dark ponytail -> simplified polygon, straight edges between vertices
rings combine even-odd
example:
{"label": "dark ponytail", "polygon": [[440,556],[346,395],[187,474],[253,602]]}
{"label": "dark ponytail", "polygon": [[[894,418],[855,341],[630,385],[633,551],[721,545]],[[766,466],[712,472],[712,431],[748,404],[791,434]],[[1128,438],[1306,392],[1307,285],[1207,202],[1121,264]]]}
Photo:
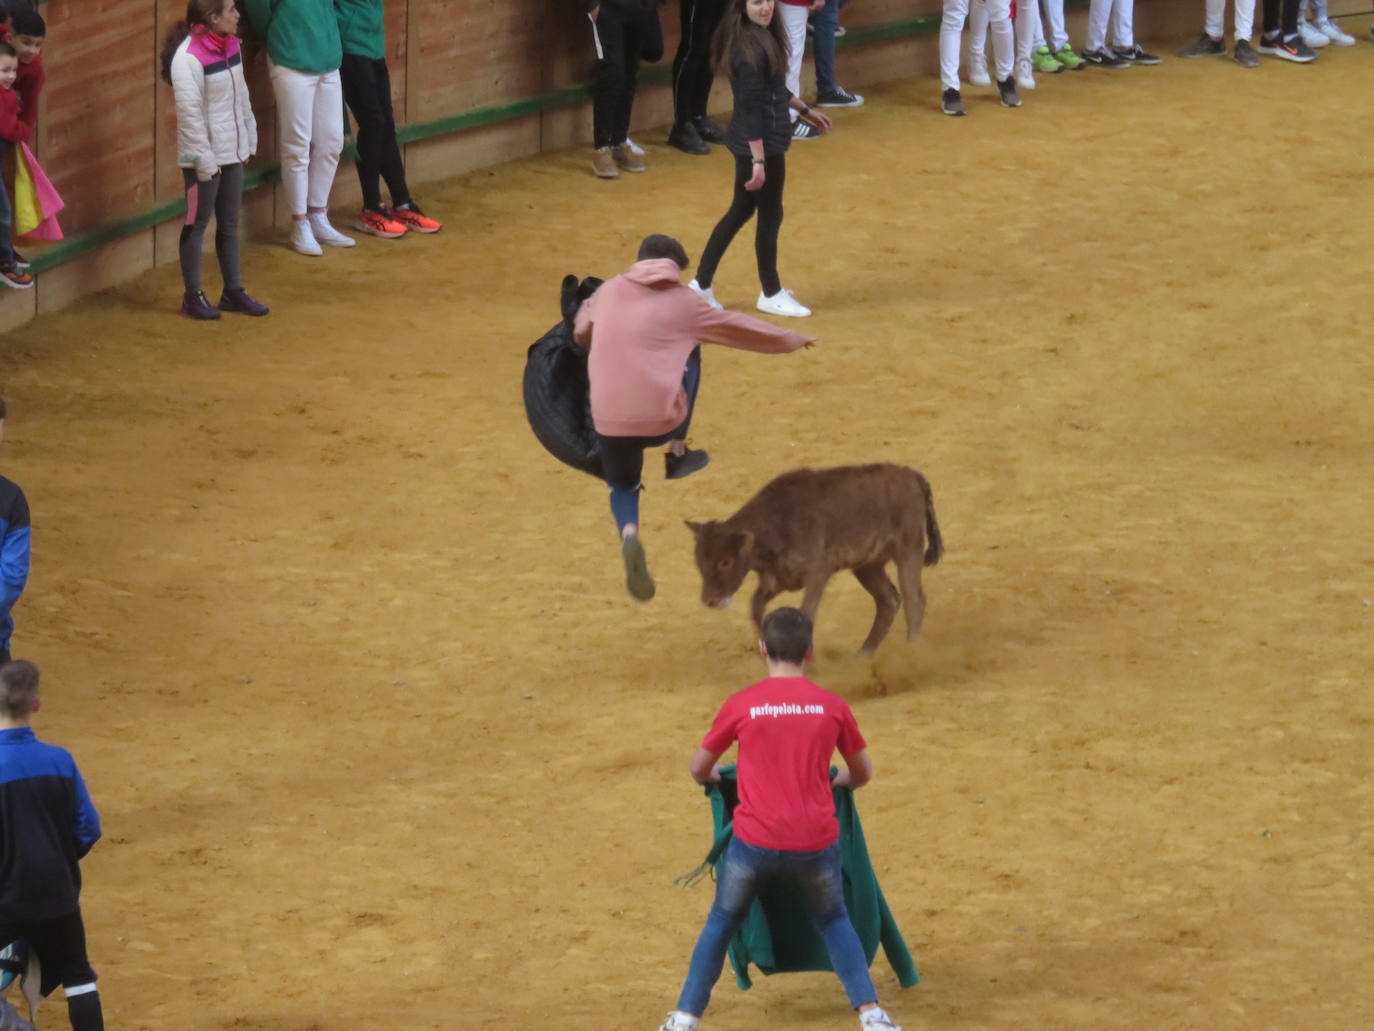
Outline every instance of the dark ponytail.
{"label": "dark ponytail", "polygon": [[210,18],[224,9],[224,0],[188,0],[186,17],[171,28],[166,36],[160,56],[161,77],[170,84],[171,80],[171,63],[177,49],[190,33],[192,26],[199,25],[208,25]]}

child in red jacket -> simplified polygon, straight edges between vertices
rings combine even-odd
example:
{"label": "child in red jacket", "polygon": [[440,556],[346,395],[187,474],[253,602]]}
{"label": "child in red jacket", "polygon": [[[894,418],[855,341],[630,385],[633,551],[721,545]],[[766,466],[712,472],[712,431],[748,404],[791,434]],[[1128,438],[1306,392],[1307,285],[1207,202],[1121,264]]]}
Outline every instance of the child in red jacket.
{"label": "child in red jacket", "polygon": [[[21,119],[21,97],[13,88],[18,72],[18,58],[15,48],[8,43],[0,42],[0,158],[17,143],[28,141],[32,128]],[[0,183],[0,285],[21,289],[31,288],[34,280],[27,272],[17,267],[11,242],[12,212],[8,193]]]}
{"label": "child in red jacket", "polygon": [[[18,73],[13,87],[20,100],[20,117],[29,128],[31,140],[38,112],[38,99],[45,81],[45,73],[41,59],[41,53],[46,34],[46,23],[37,11],[25,5],[15,5],[15,9],[8,13],[8,40],[15,49],[18,57]],[[27,271],[30,263],[11,247],[15,266],[22,271]]]}

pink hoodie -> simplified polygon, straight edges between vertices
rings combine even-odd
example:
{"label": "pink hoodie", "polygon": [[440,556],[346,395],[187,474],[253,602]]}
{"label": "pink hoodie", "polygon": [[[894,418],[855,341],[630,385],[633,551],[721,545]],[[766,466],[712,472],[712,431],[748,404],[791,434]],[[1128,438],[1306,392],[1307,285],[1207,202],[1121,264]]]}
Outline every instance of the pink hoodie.
{"label": "pink hoodie", "polygon": [[636,262],[627,272],[604,283],[577,311],[574,333],[577,343],[590,347],[589,366],[592,417],[597,431],[606,436],[658,436],[674,430],[687,417],[688,399],[681,384],[687,361],[698,341],[766,353],[789,353],[814,339],[743,314],[713,309],[680,280],[681,270],[673,259],[657,258]]}

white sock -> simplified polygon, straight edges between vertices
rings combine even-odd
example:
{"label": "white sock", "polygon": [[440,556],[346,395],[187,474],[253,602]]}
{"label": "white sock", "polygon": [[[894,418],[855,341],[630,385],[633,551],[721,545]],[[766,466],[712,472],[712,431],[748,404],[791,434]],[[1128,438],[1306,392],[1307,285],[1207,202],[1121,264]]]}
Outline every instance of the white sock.
{"label": "white sock", "polygon": [[679,1011],[673,1011],[671,1015],[674,1019],[676,1025],[684,1028],[688,1031],[694,1031],[698,1026],[699,1018],[690,1014]]}

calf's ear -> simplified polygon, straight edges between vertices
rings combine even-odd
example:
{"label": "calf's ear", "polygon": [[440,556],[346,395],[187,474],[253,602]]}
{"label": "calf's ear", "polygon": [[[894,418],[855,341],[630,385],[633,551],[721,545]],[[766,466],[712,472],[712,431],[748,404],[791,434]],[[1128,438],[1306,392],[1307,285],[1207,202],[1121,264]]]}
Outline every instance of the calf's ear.
{"label": "calf's ear", "polygon": [[688,520],[684,520],[686,527],[692,532],[695,537],[700,537],[705,525]]}
{"label": "calf's ear", "polygon": [[748,531],[736,531],[730,535],[731,544],[735,547],[738,554],[742,557],[747,557],[752,550],[755,542],[755,537],[753,533]]}

